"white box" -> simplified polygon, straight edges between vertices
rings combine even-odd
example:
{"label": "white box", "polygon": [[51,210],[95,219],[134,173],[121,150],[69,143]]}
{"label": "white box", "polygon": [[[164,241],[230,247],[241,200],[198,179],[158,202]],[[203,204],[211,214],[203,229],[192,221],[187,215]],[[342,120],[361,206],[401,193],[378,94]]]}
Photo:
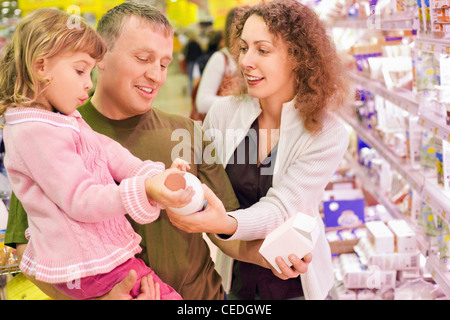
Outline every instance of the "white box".
{"label": "white box", "polygon": [[400,253],[404,253],[415,252],[417,249],[417,241],[415,232],[411,228],[406,221],[396,219],[388,221],[388,226],[393,233],[395,237],[396,250]]}
{"label": "white box", "polygon": [[396,270],[381,270],[378,266],[368,267],[361,262],[356,254],[352,253],[353,254],[342,254],[339,256],[340,268],[343,279],[343,283],[347,289],[366,289],[394,288],[396,284]]}
{"label": "white box", "polygon": [[370,256],[367,261],[367,264],[371,266],[377,266],[383,270],[417,270],[420,266],[420,254],[419,250],[414,252],[402,253],[376,254]]}
{"label": "white box", "polygon": [[390,253],[394,252],[394,235],[385,224],[381,221],[371,221],[366,223],[366,227],[368,231],[368,236],[374,247],[375,253]]}
{"label": "white box", "polygon": [[376,266],[382,270],[416,270],[420,268],[420,251],[397,253],[399,252],[391,253],[376,253],[373,244],[366,238],[362,238],[354,248],[355,252],[357,253],[360,260],[364,265],[371,266]]}
{"label": "white box", "polygon": [[263,256],[277,271],[281,273],[281,271],[275,261],[276,257],[281,256],[288,265],[292,265],[289,261],[288,257],[291,253],[297,255],[300,259],[312,251],[320,233],[318,217],[313,217],[303,213],[297,213],[271,232],[264,241],[259,251]]}

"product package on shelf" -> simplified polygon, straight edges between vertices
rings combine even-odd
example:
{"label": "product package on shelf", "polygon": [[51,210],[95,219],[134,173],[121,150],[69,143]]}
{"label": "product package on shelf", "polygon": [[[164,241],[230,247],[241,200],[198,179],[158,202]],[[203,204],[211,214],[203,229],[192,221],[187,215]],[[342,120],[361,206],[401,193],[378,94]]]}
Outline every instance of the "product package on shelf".
{"label": "product package on shelf", "polygon": [[430,28],[431,29],[428,34],[432,33],[432,36],[436,38],[450,38],[450,2],[447,0],[430,0],[429,6],[430,6],[429,10]]}
{"label": "product package on shelf", "polygon": [[420,147],[422,135],[422,128],[418,124],[419,117],[414,115],[409,115],[404,117],[405,123],[405,132],[407,152],[407,157],[409,160],[410,164],[413,169],[420,169]]}
{"label": "product package on shelf", "polygon": [[437,142],[435,154],[436,158],[437,182],[437,184],[443,188],[444,192],[450,195],[450,143],[444,140],[438,140]]}
{"label": "product package on shelf", "polygon": [[345,189],[339,190],[326,190],[324,195],[323,206],[324,219],[326,227],[355,227],[364,224],[364,215],[365,201],[363,193],[360,189]]}
{"label": "product package on shelf", "polygon": [[409,271],[414,270],[418,270],[420,267],[420,253],[417,249],[413,251],[407,252],[400,252],[378,253],[375,249],[374,245],[369,238],[362,238],[355,247],[355,251],[360,259],[362,263],[368,266],[376,266],[383,270],[407,270]]}
{"label": "product package on shelf", "polygon": [[420,101],[419,104],[419,113],[439,125],[444,126],[450,125],[448,120],[450,113],[450,55],[437,52],[426,52],[418,51],[415,62],[416,68],[416,83]]}
{"label": "product package on shelf", "polygon": [[424,175],[428,177],[436,177],[437,173],[436,166],[436,144],[437,144],[435,136],[427,130],[423,130],[422,135],[420,153],[420,161],[421,169]]}
{"label": "product package on shelf", "polygon": [[347,253],[339,255],[339,268],[337,278],[340,281],[344,284],[346,288],[353,289],[379,289],[383,287],[394,288],[396,285],[396,270],[380,270],[380,268],[370,268],[363,264],[356,253]]}
{"label": "product package on shelf", "polygon": [[405,220],[395,219],[387,222],[389,229],[393,232],[395,239],[395,251],[401,253],[409,253],[417,251],[417,243],[416,234]]}
{"label": "product package on shelf", "polygon": [[350,253],[354,252],[354,248],[358,243],[360,239],[366,236],[366,229],[363,225],[359,227],[334,227],[326,228],[326,234],[330,247],[331,253],[334,254]]}

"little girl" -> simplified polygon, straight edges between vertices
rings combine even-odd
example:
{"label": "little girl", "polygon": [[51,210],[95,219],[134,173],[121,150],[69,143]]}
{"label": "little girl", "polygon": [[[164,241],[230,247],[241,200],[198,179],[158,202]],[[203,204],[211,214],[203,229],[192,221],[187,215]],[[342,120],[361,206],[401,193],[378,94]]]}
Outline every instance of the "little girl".
{"label": "little girl", "polygon": [[163,163],[139,160],[117,142],[92,130],[82,118],[76,108],[88,98],[88,91],[93,87],[89,73],[105,53],[106,47],[96,32],[82,21],[74,28],[67,13],[54,9],[43,8],[32,12],[18,24],[17,28],[0,64],[0,115],[4,117],[5,166],[13,189],[28,214],[29,228],[26,233],[29,240],[20,265],[21,271],[43,282],[53,284],[60,292],[74,299],[92,299],[106,294],[133,269],[139,274],[131,295],[135,297],[139,294],[141,277],[151,276],[160,289],[161,299],[182,299],[173,288],[161,281],[143,261],[133,257],[142,250],[139,245],[141,238],[132,228],[125,215],[142,224],[157,220],[161,207],[170,206],[181,207],[189,202],[193,194],[192,188],[173,192],[167,189],[163,182],[168,174],[189,168],[187,163],[178,159],[165,172]]}

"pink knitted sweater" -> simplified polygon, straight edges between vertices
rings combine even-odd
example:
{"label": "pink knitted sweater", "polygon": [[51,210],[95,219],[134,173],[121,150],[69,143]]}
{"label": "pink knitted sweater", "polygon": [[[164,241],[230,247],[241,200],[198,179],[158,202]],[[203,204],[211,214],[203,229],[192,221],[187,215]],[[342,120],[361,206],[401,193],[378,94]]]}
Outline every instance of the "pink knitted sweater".
{"label": "pink knitted sweater", "polygon": [[35,276],[38,280],[50,283],[61,283],[88,276],[108,272],[140,251],[141,237],[135,233],[125,216],[126,214],[139,223],[150,223],[159,217],[160,205],[148,203],[144,183],[147,178],[164,171],[164,164],[141,160],[137,158],[115,141],[92,130],[76,111],[68,116],[35,108],[16,107],[8,110],[5,114],[4,138],[6,151],[5,158],[5,166],[13,189],[28,215],[30,240],[24,253],[20,267],[23,272]]}

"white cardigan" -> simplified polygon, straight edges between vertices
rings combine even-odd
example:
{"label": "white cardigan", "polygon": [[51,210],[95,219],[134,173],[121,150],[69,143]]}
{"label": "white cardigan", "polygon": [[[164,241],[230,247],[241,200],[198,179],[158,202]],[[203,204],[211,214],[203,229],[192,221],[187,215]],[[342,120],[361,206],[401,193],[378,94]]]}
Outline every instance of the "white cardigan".
{"label": "white cardigan", "polygon": [[[322,131],[315,135],[310,134],[304,127],[293,101],[283,104],[277,155],[273,177],[273,183],[266,196],[261,198],[259,202],[244,210],[238,210],[228,213],[238,220],[237,232],[227,240],[246,240],[263,239],[274,229],[295,213],[300,212],[318,216],[320,202],[322,201],[325,187],[336,170],[348,146],[349,140],[348,132],[335,115],[328,113],[325,118]],[[214,141],[218,160],[225,166],[261,111],[258,98],[246,97],[229,97],[219,101],[213,105],[204,122],[204,132]],[[301,275],[301,281],[306,299],[324,299],[333,285],[333,271],[329,246],[322,223],[320,236],[312,253],[313,259],[306,273]],[[217,269],[221,275],[227,292],[231,284],[232,260],[219,251],[216,261]]]}

